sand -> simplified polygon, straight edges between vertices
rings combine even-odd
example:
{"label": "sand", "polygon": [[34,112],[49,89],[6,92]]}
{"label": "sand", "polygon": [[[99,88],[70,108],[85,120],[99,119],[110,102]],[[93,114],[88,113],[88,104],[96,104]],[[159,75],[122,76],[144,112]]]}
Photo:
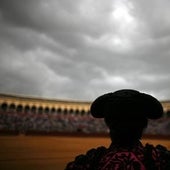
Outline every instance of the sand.
{"label": "sand", "polygon": [[[110,139],[106,137],[78,137],[56,136],[28,136],[21,135],[17,136],[0,136],[0,170],[40,170],[63,170],[67,162],[72,161],[77,154],[85,153],[88,149],[97,147],[102,145],[108,147],[110,143]],[[162,144],[170,149],[170,140],[166,139],[148,139],[146,138],[141,142],[146,143],[150,143],[154,145],[158,144]]]}

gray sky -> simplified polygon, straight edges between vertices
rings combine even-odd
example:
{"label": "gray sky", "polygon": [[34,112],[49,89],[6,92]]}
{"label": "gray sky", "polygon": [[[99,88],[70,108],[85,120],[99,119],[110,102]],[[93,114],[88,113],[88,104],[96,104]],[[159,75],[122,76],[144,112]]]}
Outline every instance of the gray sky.
{"label": "gray sky", "polygon": [[9,93],[33,96],[54,98],[59,99],[92,100],[103,93],[113,91],[124,88],[131,88],[152,94],[160,100],[170,100],[170,5],[170,0],[138,0],[140,1],[132,0],[0,0],[0,93]]}

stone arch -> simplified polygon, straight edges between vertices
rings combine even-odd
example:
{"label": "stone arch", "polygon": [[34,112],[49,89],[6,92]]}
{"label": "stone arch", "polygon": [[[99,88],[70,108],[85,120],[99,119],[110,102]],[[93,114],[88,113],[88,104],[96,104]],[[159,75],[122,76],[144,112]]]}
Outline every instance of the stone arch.
{"label": "stone arch", "polygon": [[40,106],[38,108],[38,113],[41,114],[43,113],[43,108],[44,107]]}
{"label": "stone arch", "polygon": [[26,113],[30,112],[30,106],[28,105],[27,104],[24,108],[24,112]]}
{"label": "stone arch", "polygon": [[52,107],[50,112],[53,114],[57,111],[56,110],[54,107]]}
{"label": "stone arch", "polygon": [[37,111],[37,109],[35,105],[34,104],[31,108],[31,113],[36,113]]}
{"label": "stone arch", "polygon": [[57,113],[60,113],[58,114],[62,113],[62,109],[60,107],[58,108],[57,109]]}
{"label": "stone arch", "polygon": [[15,111],[16,109],[16,105],[13,103],[12,102],[9,106],[9,111]]}
{"label": "stone arch", "polygon": [[166,114],[168,118],[169,116],[170,118],[170,110],[167,110]]}
{"label": "stone arch", "polygon": [[48,106],[46,108],[45,106],[44,113],[47,113],[45,114],[49,113],[50,110]]}
{"label": "stone arch", "polygon": [[23,107],[20,103],[16,108],[17,113],[18,112],[22,112],[23,111]]}
{"label": "stone arch", "polygon": [[85,110],[83,109],[80,111],[81,115],[85,115]]}
{"label": "stone arch", "polygon": [[76,109],[75,112],[76,115],[79,115],[80,111],[79,113],[79,109]]}
{"label": "stone arch", "polygon": [[68,112],[67,108],[64,108],[63,111],[64,114],[66,115]]}
{"label": "stone arch", "polygon": [[68,112],[71,114],[73,114],[74,111],[71,107],[71,110],[70,108]]}
{"label": "stone arch", "polygon": [[8,104],[5,102],[1,104],[1,110],[6,112],[8,108]]}

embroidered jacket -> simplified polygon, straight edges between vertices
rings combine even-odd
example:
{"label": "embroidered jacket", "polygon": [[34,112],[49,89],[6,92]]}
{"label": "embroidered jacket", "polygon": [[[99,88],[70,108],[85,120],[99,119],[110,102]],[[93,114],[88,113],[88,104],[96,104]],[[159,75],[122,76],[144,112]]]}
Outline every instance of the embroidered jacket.
{"label": "embroidered jacket", "polygon": [[170,151],[167,150],[164,146],[158,145],[155,148],[153,145],[147,144],[144,146],[139,142],[137,145],[132,148],[123,148],[115,146],[113,144],[108,148],[103,147],[99,147],[96,149],[92,149],[88,151],[85,155],[81,155],[77,156],[73,162],[68,163],[65,169],[66,170],[170,170]]}

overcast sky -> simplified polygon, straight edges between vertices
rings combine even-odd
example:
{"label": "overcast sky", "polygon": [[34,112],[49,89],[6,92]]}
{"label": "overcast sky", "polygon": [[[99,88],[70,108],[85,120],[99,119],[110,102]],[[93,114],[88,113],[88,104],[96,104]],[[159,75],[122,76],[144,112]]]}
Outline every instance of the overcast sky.
{"label": "overcast sky", "polygon": [[33,96],[61,99],[69,99],[90,101],[102,94],[124,88],[136,89],[153,95],[160,100],[170,100],[170,1],[168,0],[104,0],[0,0],[0,93],[8,93]]}

